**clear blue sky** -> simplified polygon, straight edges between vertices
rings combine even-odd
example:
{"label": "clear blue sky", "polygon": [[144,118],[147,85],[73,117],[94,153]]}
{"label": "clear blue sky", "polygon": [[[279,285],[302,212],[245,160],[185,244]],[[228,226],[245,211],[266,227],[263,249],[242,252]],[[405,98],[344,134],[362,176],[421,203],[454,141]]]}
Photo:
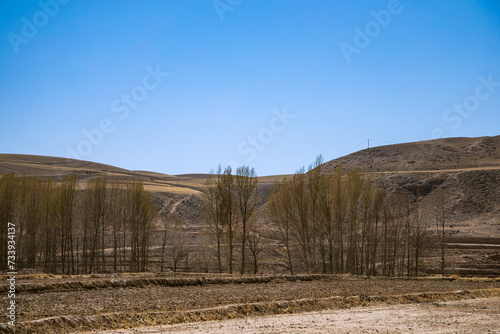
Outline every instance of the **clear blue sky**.
{"label": "clear blue sky", "polygon": [[292,173],[300,167],[311,163],[319,153],[329,160],[366,147],[368,137],[372,146],[445,137],[500,135],[500,2],[496,0],[419,1],[285,0],[278,1],[224,0],[91,1],[73,0],[10,1],[0,0],[0,152],[57,156],[72,156],[134,170],[148,170],[172,174],[208,172],[219,164],[251,165],[261,175]]}

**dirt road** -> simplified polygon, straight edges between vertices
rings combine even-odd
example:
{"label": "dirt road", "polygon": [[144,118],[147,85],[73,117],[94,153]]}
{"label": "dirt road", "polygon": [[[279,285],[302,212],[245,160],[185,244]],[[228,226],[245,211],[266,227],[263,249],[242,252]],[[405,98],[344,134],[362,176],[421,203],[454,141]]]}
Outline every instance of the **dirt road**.
{"label": "dirt road", "polygon": [[380,307],[369,307],[344,310],[327,311],[277,316],[258,317],[215,322],[197,323],[142,329],[101,332],[108,334],[132,334],[197,333],[239,334],[244,333],[271,333],[275,334],[288,333],[303,333],[307,334],[318,333],[500,333],[500,299],[496,298],[465,300],[426,304],[399,305]]}

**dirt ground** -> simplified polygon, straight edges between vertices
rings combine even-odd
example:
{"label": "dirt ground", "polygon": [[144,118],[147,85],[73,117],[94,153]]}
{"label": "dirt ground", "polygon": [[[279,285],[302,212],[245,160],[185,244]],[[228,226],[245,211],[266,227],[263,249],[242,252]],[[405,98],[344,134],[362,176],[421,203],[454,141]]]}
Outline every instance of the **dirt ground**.
{"label": "dirt ground", "polygon": [[259,317],[213,322],[185,324],[152,328],[102,332],[108,334],[153,334],[176,333],[182,334],[193,333],[233,334],[250,333],[302,333],[307,334],[320,333],[500,333],[500,298],[481,299],[453,301],[426,304],[400,305],[377,307],[367,307],[344,310],[327,311],[285,315]]}
{"label": "dirt ground", "polygon": [[[372,325],[383,326],[385,317],[391,318],[388,329],[403,328],[400,332],[409,332],[408,327],[401,327],[406,319],[426,327],[427,320],[440,324],[429,312],[434,311],[447,314],[449,307],[439,301],[474,298],[496,297],[497,304],[482,308],[480,303],[472,308],[463,303],[451,308],[449,316],[453,324],[460,324],[463,314],[466,319],[478,318],[485,330],[488,324],[500,324],[499,297],[500,280],[495,278],[422,278],[414,279],[370,277],[350,275],[299,275],[295,276],[249,277],[243,282],[243,278],[222,279],[206,278],[198,285],[185,285],[194,281],[190,278],[174,278],[171,282],[178,286],[165,286],[165,281],[125,276],[106,281],[101,278],[85,278],[86,289],[69,278],[52,283],[50,279],[20,280],[18,284],[20,289],[16,296],[17,306],[17,320],[24,333],[60,333],[115,329],[115,333],[135,333],[134,330],[125,332],[118,328],[134,328],[159,325],[242,318],[242,321],[196,324],[168,327],[168,331],[178,328],[181,332],[218,333],[227,326],[227,333],[232,333],[239,328],[239,332],[290,333],[316,333],[329,332],[341,325],[348,324],[370,331]],[[265,315],[316,311],[324,309],[339,310],[334,312],[303,313],[298,317],[262,317]],[[0,307],[5,310],[7,298],[0,298]],[[364,321],[364,314],[373,314],[373,320]],[[399,305],[411,303],[415,308],[389,305]],[[368,308],[354,308],[362,305],[373,305]],[[401,316],[391,317],[396,311],[401,312]],[[340,311],[351,307],[351,311]],[[443,315],[443,321],[449,317]]]}
{"label": "dirt ground", "polygon": [[67,315],[93,315],[116,312],[134,312],[179,311],[200,309],[225,305],[294,300],[305,298],[323,298],[332,296],[387,295],[397,295],[410,293],[485,289],[500,288],[500,281],[486,281],[406,279],[368,278],[349,275],[340,275],[321,278],[316,280],[291,282],[278,279],[268,283],[242,284],[213,284],[194,286],[167,287],[163,286],[146,286],[138,288],[110,288],[82,291],[73,291],[38,293],[20,293],[18,297],[18,321],[33,320],[54,316]]}

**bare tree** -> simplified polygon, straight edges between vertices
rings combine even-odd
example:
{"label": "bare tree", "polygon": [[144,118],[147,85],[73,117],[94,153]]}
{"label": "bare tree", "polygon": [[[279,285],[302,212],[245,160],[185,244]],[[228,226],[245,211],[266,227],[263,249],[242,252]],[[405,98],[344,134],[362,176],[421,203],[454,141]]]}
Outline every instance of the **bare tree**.
{"label": "bare tree", "polygon": [[257,275],[259,268],[259,258],[261,254],[265,248],[265,241],[261,234],[262,230],[257,226],[257,222],[253,218],[250,222],[248,232],[248,246],[253,259],[253,265],[254,269],[253,273]]}
{"label": "bare tree", "polygon": [[105,270],[104,243],[104,221],[106,214],[106,177],[104,176],[88,182],[87,187],[84,193],[83,200],[83,260],[86,272],[91,273]]}
{"label": "bare tree", "polygon": [[317,264],[316,253],[319,251],[322,262],[322,268],[324,273],[326,273],[326,251],[324,239],[324,234],[322,229],[324,225],[321,220],[320,208],[321,198],[325,190],[324,187],[324,179],[322,176],[322,169],[323,159],[321,155],[319,155],[313,164],[309,166],[308,171],[306,175],[307,179],[307,198],[309,207],[308,211],[309,213],[310,237],[310,253],[311,265],[315,270]]}
{"label": "bare tree", "polygon": [[285,251],[288,266],[291,274],[294,275],[294,269],[292,259],[292,254],[291,250],[292,246],[291,218],[291,210],[289,202],[289,193],[290,189],[288,185],[289,181],[286,178],[282,181],[281,185],[277,182],[274,183],[268,203],[267,216],[270,221],[274,223],[277,228],[278,233],[278,237],[282,243]]}
{"label": "bare tree", "polygon": [[343,169],[341,164],[336,166],[333,176],[330,181],[331,182],[330,189],[330,200],[331,215],[333,222],[330,244],[330,248],[333,248],[333,253],[331,253],[330,257],[335,259],[334,264],[334,270],[338,273],[344,273],[344,226],[346,222],[348,201],[348,195],[343,183],[342,169]]}
{"label": "bare tree", "polygon": [[58,190],[56,200],[56,212],[60,229],[60,241],[61,263],[61,272],[68,274],[75,274],[74,237],[75,230],[74,223],[74,210],[76,203],[76,197],[77,177],[76,173],[63,179]]}
{"label": "bare tree", "polygon": [[42,181],[35,177],[23,176],[21,181],[18,206],[19,232],[18,244],[19,256],[19,261],[20,267],[32,268],[36,268],[36,258],[39,253],[41,247],[39,241],[41,230],[40,218],[43,214],[42,187]]}
{"label": "bare tree", "polygon": [[445,208],[446,196],[445,191],[441,188],[436,189],[436,196],[434,201],[434,205],[435,209],[434,213],[436,221],[436,234],[438,238],[439,245],[441,254],[441,274],[444,275],[445,273],[445,265],[446,267],[445,258],[445,235],[446,213]]}
{"label": "bare tree", "polygon": [[[245,274],[245,260],[246,262],[245,252],[247,245],[248,225],[254,214],[259,200],[257,192],[258,188],[258,182],[256,173],[254,169],[247,166],[238,167],[237,169],[235,177],[235,189],[236,203],[241,221],[242,230],[241,255],[241,274]],[[253,241],[256,241],[255,234]],[[254,250],[258,250],[255,247]],[[254,255],[257,255],[253,252]]]}
{"label": "bare tree", "polygon": [[221,207],[221,218],[222,226],[227,237],[227,260],[229,268],[229,273],[233,274],[233,267],[235,243],[237,234],[238,222],[238,215],[235,191],[235,177],[232,173],[232,169],[229,165],[224,171],[217,186],[221,201],[220,203]]}
{"label": "bare tree", "polygon": [[360,169],[348,172],[346,182],[349,209],[348,220],[349,218],[348,231],[348,244],[346,264],[347,270],[352,273],[356,273],[356,269],[358,266],[358,236],[359,220],[358,222],[359,204],[364,182]]}
{"label": "bare tree", "polygon": [[18,179],[12,174],[2,175],[0,179],[0,270],[6,270],[8,262],[7,260],[8,252],[8,228],[13,226],[9,226],[9,223],[14,224],[14,218],[16,210],[16,196],[18,192]]}
{"label": "bare tree", "polygon": [[39,218],[39,222],[42,228],[41,239],[43,240],[40,255],[43,254],[44,272],[57,273],[56,259],[57,245],[60,242],[58,230],[60,227],[56,218],[55,211],[55,206],[56,190],[54,182],[50,179],[47,181],[41,183],[41,191],[40,195],[41,205],[41,209]]}
{"label": "bare tree", "polygon": [[175,215],[174,216],[172,210],[168,210],[168,211],[164,213],[162,217],[164,233],[163,234],[162,246],[161,265],[160,270],[162,273],[164,269],[165,253],[167,244],[170,239],[168,235],[173,226],[175,226],[179,225],[179,221]]}
{"label": "bare tree", "polygon": [[184,227],[178,225],[170,229],[169,239],[169,243],[168,247],[170,251],[172,258],[172,268],[173,272],[176,272],[179,264],[182,259],[186,259],[188,255],[188,252],[186,247],[189,239]]}
{"label": "bare tree", "polygon": [[411,233],[410,238],[414,253],[415,267],[415,276],[419,275],[420,264],[420,260],[422,256],[428,249],[431,245],[431,231],[427,229],[425,221],[422,217],[420,210],[420,196],[418,193],[415,203],[415,207],[413,211],[412,220]]}
{"label": "bare tree", "polygon": [[144,188],[142,181],[135,181],[127,186],[127,190],[128,198],[127,202],[129,207],[127,220],[131,238],[131,252],[130,265],[132,271],[146,271],[148,267],[149,257],[149,249],[150,235],[152,223],[158,212],[152,203],[150,194]]}
{"label": "bare tree", "polygon": [[310,207],[308,199],[308,195],[306,179],[304,168],[300,168],[295,174],[289,184],[290,201],[288,205],[292,205],[289,216],[291,220],[292,227],[291,231],[299,246],[300,250],[299,255],[303,264],[304,264],[306,272],[310,273],[312,268],[311,266],[313,253],[311,235],[313,234],[312,227],[310,224]]}
{"label": "bare tree", "polygon": [[[107,218],[107,222],[111,223],[113,234],[113,268],[115,272],[124,270],[124,259],[126,251],[125,229],[126,229],[125,223],[127,210],[123,207],[127,205],[126,198],[126,192],[123,186],[113,179],[108,186],[107,207],[109,208],[106,210]],[[120,252],[122,253],[120,257]]]}
{"label": "bare tree", "polygon": [[209,273],[211,265],[214,260],[213,251],[213,247],[211,247],[211,238],[212,236],[210,232],[206,231],[207,232],[201,232],[201,238],[200,242],[196,245],[197,253],[197,258],[198,262],[197,265],[200,272]]}
{"label": "bare tree", "polygon": [[215,236],[216,242],[217,264],[219,272],[222,273],[222,254],[223,236],[222,213],[222,203],[219,185],[221,181],[221,168],[220,164],[215,175],[212,170],[209,176],[204,187],[203,195],[201,204],[203,213],[204,219],[213,235]]}

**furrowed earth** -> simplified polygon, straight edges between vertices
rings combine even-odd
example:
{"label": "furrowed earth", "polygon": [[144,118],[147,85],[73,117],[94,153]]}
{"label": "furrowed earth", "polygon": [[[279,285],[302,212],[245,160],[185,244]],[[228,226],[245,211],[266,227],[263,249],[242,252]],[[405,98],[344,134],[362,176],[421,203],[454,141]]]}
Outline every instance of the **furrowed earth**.
{"label": "furrowed earth", "polygon": [[500,321],[500,299],[496,298],[437,302],[421,304],[376,306],[343,310],[330,310],[289,315],[264,316],[215,322],[195,323],[127,330],[99,332],[103,334],[153,334],[176,333],[232,334],[244,333],[248,334],[265,333],[281,334],[292,333],[314,334],[339,333],[462,333],[478,334],[499,332],[498,325]]}
{"label": "furrowed earth", "polygon": [[[20,277],[17,283],[19,292],[16,300],[18,312],[16,333],[64,333],[164,325],[198,321],[221,320],[241,317],[317,311],[328,309],[340,309],[365,306],[436,302],[485,297],[500,298],[500,279],[490,278],[436,278],[394,279],[348,275],[247,276],[241,277],[232,277],[228,275],[196,275],[184,276],[161,274],[124,275],[102,275],[98,277],[82,276],[69,278],[55,277],[50,278]],[[1,307],[5,310],[7,299],[3,297]],[[3,326],[0,330],[7,333],[11,328]],[[5,292],[7,287],[4,283],[1,287]]]}

